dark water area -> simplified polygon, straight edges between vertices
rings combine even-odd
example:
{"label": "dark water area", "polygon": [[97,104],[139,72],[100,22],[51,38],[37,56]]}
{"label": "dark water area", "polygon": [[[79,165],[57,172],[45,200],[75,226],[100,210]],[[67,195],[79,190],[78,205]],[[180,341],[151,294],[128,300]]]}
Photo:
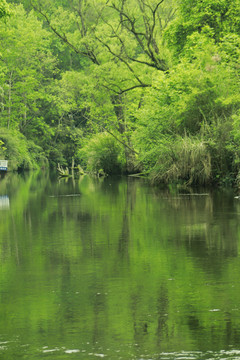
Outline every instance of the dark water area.
{"label": "dark water area", "polygon": [[27,360],[52,359],[56,360],[81,359],[173,359],[240,359],[240,203],[232,190],[192,190],[188,193],[169,189],[162,190],[152,187],[142,179],[120,178],[92,179],[86,176],[76,179],[59,179],[48,173],[32,173],[21,175],[8,173],[0,182],[0,360]]}

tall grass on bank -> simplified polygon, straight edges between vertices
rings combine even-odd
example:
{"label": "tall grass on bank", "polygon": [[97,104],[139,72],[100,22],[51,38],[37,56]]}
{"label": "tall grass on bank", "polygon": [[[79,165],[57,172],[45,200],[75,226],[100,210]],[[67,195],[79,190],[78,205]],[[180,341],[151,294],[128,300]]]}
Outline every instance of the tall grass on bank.
{"label": "tall grass on bank", "polygon": [[186,136],[184,137],[178,137],[175,141],[168,144],[160,145],[158,151],[158,159],[155,165],[149,175],[152,182],[156,184],[161,183],[171,183],[183,181],[188,184],[206,184],[210,182],[212,170],[211,167],[211,156],[204,141],[200,139]]}

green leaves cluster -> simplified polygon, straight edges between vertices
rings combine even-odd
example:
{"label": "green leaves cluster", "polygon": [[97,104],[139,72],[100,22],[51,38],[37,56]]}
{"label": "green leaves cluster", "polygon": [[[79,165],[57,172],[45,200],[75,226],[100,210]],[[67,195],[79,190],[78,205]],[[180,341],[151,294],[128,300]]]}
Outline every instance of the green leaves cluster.
{"label": "green leaves cluster", "polygon": [[10,15],[10,11],[8,5],[5,0],[1,0],[0,3],[0,19],[3,18],[4,18]]}
{"label": "green leaves cluster", "polygon": [[35,140],[40,136],[46,136],[49,131],[49,126],[44,115],[51,102],[51,96],[49,91],[50,81],[52,82],[56,72],[56,58],[52,55],[50,47],[51,39],[51,34],[47,31],[43,29],[41,22],[37,20],[36,15],[31,11],[28,15],[22,5],[12,8],[12,16],[4,23],[0,23],[0,36],[1,40],[0,57],[0,86],[1,92],[0,99],[1,103],[0,116],[0,125],[9,129],[16,129],[25,135],[30,139]]}

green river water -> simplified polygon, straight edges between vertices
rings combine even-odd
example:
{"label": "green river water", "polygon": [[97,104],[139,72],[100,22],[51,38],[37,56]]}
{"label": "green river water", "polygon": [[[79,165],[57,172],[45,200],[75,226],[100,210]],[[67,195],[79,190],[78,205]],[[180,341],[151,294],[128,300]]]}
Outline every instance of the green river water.
{"label": "green river water", "polygon": [[240,359],[240,200],[235,199],[233,190],[193,190],[189,193],[170,189],[161,190],[140,179],[126,178],[109,178],[97,180],[84,176],[79,179],[60,180],[48,173],[32,173],[21,175],[8,173],[0,182],[0,360],[35,360],[120,359],[124,360],[187,359]]}

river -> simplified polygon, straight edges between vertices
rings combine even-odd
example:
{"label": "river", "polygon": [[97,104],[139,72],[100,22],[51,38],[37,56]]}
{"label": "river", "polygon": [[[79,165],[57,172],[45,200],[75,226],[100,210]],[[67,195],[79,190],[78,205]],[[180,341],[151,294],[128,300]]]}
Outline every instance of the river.
{"label": "river", "polygon": [[7,174],[0,182],[0,359],[5,360],[73,360],[106,358],[110,360],[201,359],[240,359],[240,200],[235,199],[233,190],[204,189],[178,190],[172,188],[161,189],[151,186],[143,179],[121,178],[94,179],[86,176],[75,179],[58,179],[54,174],[33,172],[26,174]]}

